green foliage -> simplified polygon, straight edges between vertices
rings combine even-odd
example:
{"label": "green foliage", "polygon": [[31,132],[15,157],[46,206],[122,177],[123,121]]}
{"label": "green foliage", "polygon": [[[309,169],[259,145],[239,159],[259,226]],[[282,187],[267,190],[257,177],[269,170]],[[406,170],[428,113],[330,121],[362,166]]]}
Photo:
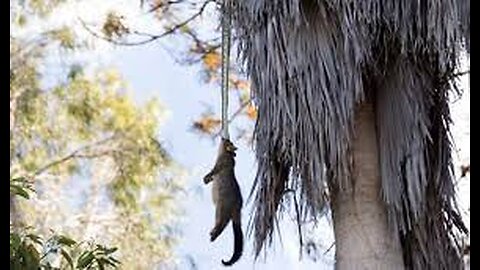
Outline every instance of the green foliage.
{"label": "green foliage", "polygon": [[[33,269],[101,269],[116,268],[121,263],[112,255],[119,249],[115,247],[108,247],[93,243],[79,243],[65,235],[53,233],[46,240],[38,234],[33,231],[32,227],[16,227],[10,226],[10,269],[14,270]],[[12,197],[19,196],[30,200],[30,192],[34,192],[32,185],[25,177],[19,177],[10,179],[10,193]],[[56,262],[57,267],[53,266],[51,262]]]}
{"label": "green foliage", "polygon": [[[119,262],[112,256],[118,247],[118,257],[126,269],[155,267],[171,258],[176,238],[175,231],[170,230],[181,212],[176,204],[183,185],[179,181],[179,170],[158,141],[157,136],[164,109],[158,101],[152,99],[144,104],[137,104],[129,94],[128,86],[116,69],[99,69],[88,73],[88,66],[68,62],[69,67],[53,77],[47,71],[59,69],[51,64],[52,52],[59,52],[61,57],[66,57],[80,48],[75,29],[67,25],[56,27],[41,26],[38,32],[21,35],[19,29],[29,27],[34,18],[57,17],[55,6],[63,1],[24,1],[19,3],[21,7],[10,11],[14,14],[10,42],[10,193],[13,203],[11,207],[11,267],[52,269],[50,257],[60,258],[62,268],[101,269],[116,266]],[[89,183],[72,205],[70,194],[73,190],[82,188],[84,182]],[[33,226],[37,242],[28,235],[27,230],[19,225],[24,223]],[[51,235],[45,242],[43,236],[51,234],[51,228],[72,238]],[[95,244],[85,244],[84,239],[95,239]],[[51,245],[57,245],[53,252],[45,253]],[[29,217],[24,220],[12,220],[12,216],[16,218]],[[52,86],[45,87],[45,80]],[[55,50],[62,47],[69,50]]]}
{"label": "green foliage", "polygon": [[10,269],[38,269],[40,266],[40,253],[37,248],[41,247],[42,243],[41,238],[35,235],[30,234],[10,232]]}
{"label": "green foliage", "polygon": [[112,11],[107,14],[106,22],[105,20],[102,31],[108,39],[116,38],[120,38],[121,37],[125,34],[129,34],[129,30],[122,22],[123,18],[114,12]]}
{"label": "green foliage", "polygon": [[10,11],[11,25],[15,26],[24,27],[33,21],[37,19],[45,19],[52,14],[53,11],[64,3],[69,2],[68,0],[11,0],[10,3]]}
{"label": "green foliage", "polygon": [[66,26],[63,27],[58,29],[55,29],[47,33],[50,38],[55,41],[58,41],[61,47],[69,49],[73,49],[76,47],[74,34],[70,28]]}
{"label": "green foliage", "polygon": [[[97,29],[88,27],[89,33],[118,45],[140,45],[152,42],[160,42],[170,37],[174,37],[176,41],[180,41],[183,46],[179,46],[172,54],[178,53],[177,62],[184,65],[197,65],[201,67],[201,75],[204,82],[219,84],[221,76],[221,41],[219,27],[203,23],[203,18],[208,18],[209,23],[212,19],[212,10],[218,2],[211,0],[198,1],[194,0],[177,1],[149,0],[140,3],[143,8],[159,22],[158,28],[163,28],[163,32],[157,33],[152,33],[148,30],[136,28],[129,25],[129,18],[117,10],[110,10],[105,20],[101,23],[102,27]],[[257,116],[257,109],[250,99],[250,84],[238,65],[232,65],[229,77],[229,83],[233,99],[237,99],[232,104],[236,109],[234,114],[229,117],[233,120],[242,115],[243,124],[235,123],[235,136],[249,140],[251,136],[253,121]],[[220,134],[220,117],[207,110],[196,119],[192,126],[192,130],[202,135],[214,137]],[[144,19],[150,19],[146,15]]]}
{"label": "green foliage", "polygon": [[15,270],[34,269],[116,269],[120,263],[113,255],[117,250],[116,246],[112,248],[92,243],[86,243],[82,242],[78,243],[74,240],[62,234],[53,234],[45,240],[40,236],[33,232],[31,228],[23,228],[20,230],[14,231],[10,230],[10,269]]}
{"label": "green foliage", "polygon": [[112,254],[117,251],[117,248],[110,248],[100,245],[94,245],[93,249],[83,251],[80,255],[77,260],[77,268],[84,269],[82,268],[89,269],[103,269],[108,266],[115,267],[120,263]]}
{"label": "green foliage", "polygon": [[29,200],[30,197],[29,192],[33,191],[33,188],[31,183],[27,181],[27,179],[23,177],[19,177],[17,178],[12,178],[10,181],[10,194],[14,196],[19,196]]}

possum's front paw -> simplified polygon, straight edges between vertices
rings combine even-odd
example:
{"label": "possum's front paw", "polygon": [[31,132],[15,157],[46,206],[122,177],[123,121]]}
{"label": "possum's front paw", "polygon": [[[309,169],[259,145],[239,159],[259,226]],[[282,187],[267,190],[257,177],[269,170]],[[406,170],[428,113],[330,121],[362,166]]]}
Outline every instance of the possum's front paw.
{"label": "possum's front paw", "polygon": [[207,184],[213,180],[212,178],[213,178],[211,174],[207,174],[203,179],[204,184]]}

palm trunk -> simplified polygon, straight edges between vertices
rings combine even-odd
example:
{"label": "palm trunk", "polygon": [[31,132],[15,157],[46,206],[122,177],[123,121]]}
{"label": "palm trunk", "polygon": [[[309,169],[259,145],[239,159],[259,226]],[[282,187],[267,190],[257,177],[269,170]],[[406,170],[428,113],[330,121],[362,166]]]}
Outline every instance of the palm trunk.
{"label": "palm trunk", "polygon": [[378,156],[378,149],[376,140],[375,117],[372,104],[363,104],[357,108],[354,125],[355,129],[355,136],[353,144],[353,150],[354,166],[353,170],[354,184],[354,189],[335,191],[332,197],[332,205],[334,225],[334,231],[336,242],[336,269],[344,270],[355,269],[404,269],[401,247],[398,237],[388,228],[386,208],[381,198],[380,189],[380,174]]}

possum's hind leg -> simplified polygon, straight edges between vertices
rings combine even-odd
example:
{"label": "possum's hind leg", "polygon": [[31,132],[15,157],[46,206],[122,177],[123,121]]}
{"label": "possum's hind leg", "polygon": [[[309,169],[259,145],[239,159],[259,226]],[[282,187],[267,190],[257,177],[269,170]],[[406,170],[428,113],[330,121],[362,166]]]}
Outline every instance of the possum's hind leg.
{"label": "possum's hind leg", "polygon": [[227,225],[231,218],[231,213],[228,212],[227,209],[223,208],[217,207],[215,216],[215,225],[213,229],[211,230],[210,235],[210,241],[212,242],[220,235]]}

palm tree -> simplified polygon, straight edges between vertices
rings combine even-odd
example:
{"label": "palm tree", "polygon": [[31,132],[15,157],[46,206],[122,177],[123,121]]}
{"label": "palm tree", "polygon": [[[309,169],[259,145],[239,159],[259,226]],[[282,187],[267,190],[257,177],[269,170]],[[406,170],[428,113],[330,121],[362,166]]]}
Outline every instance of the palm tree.
{"label": "palm tree", "polygon": [[469,0],[243,0],[233,2],[233,27],[239,42],[239,50],[246,64],[246,70],[252,81],[252,97],[259,109],[254,134],[258,169],[252,192],[255,207],[252,219],[256,255],[271,241],[277,215],[286,209],[286,194],[293,189],[299,200],[299,224],[308,218],[318,218],[328,206],[332,209],[336,242],[336,268],[341,269],[439,269],[461,269],[463,264],[458,239],[460,234],[468,233],[456,207],[449,136],[448,92],[455,87],[454,78],[458,65],[458,56],[463,47],[470,51]]}

